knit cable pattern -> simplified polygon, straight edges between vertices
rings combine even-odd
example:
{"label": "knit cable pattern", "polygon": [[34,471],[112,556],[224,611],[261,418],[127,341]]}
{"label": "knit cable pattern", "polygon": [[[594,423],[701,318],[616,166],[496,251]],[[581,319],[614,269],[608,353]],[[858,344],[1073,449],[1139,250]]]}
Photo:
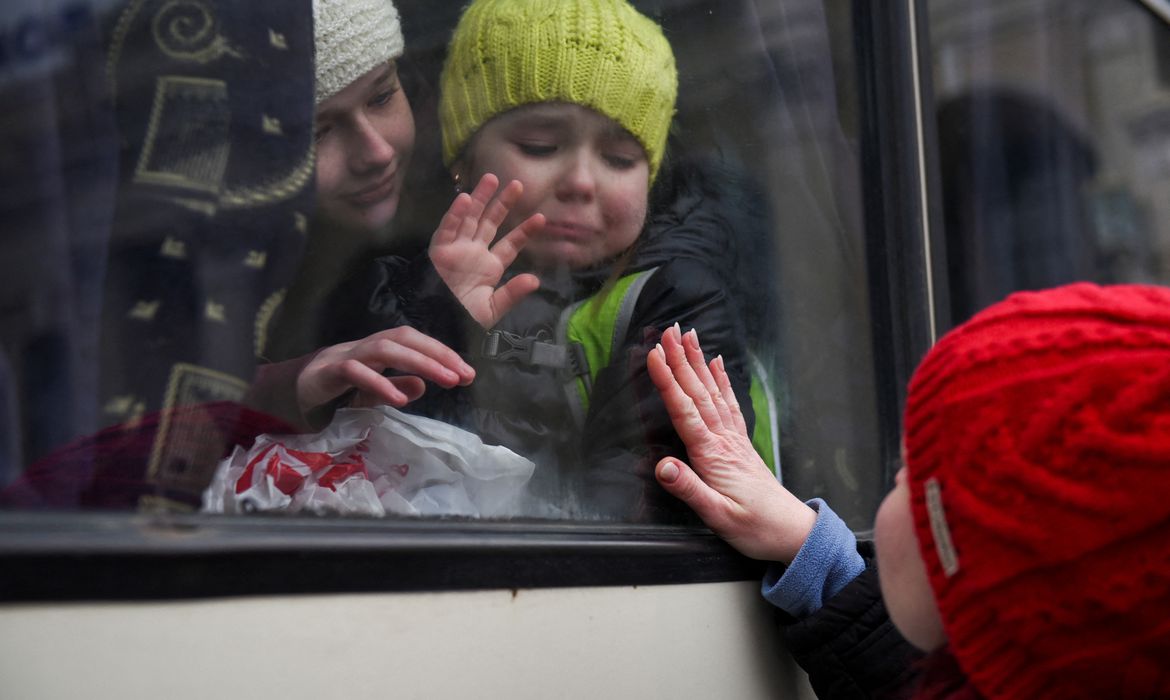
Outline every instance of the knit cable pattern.
{"label": "knit cable pattern", "polygon": [[[916,531],[953,654],[972,682],[988,700],[1170,697],[1170,527],[1170,290],[1155,287],[1074,285],[1043,292],[1017,294],[986,310],[942,339],[923,361],[910,384],[905,423],[907,463]],[[942,506],[934,515],[950,535],[957,569],[945,572],[926,495],[928,482],[936,483]]]}

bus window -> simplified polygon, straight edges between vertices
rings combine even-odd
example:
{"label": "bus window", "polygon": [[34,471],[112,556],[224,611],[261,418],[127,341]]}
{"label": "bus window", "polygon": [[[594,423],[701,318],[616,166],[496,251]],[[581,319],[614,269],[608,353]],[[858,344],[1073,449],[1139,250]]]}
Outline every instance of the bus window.
{"label": "bus window", "polygon": [[[515,16],[489,59],[459,53],[484,39],[459,21],[466,3],[400,0],[393,3],[136,0],[5,11],[0,89],[9,108],[0,124],[0,215],[4,222],[0,375],[0,494],[5,510],[254,513],[693,526],[698,522],[653,482],[656,459],[682,449],[644,372],[644,359],[665,327],[677,322],[724,356],[755,428],[758,450],[801,497],[825,496],[857,528],[869,524],[889,474],[879,455],[897,452],[881,430],[883,360],[872,314],[894,302],[872,277],[874,232],[864,212],[863,153],[873,106],[861,98],[861,83],[872,70],[856,53],[876,29],[858,9],[807,0],[649,0],[603,7],[577,24],[559,15]],[[1141,268],[1134,241],[1148,235],[1156,160],[1125,162],[1149,171],[1142,181],[1078,139],[1058,155],[1085,168],[1062,176],[1109,228],[1113,270]],[[517,256],[479,243],[475,282],[458,276],[441,223],[452,202],[486,201],[496,190],[488,174],[526,186],[481,239],[506,235],[531,214],[543,214]],[[1085,89],[1112,85],[1103,71],[1045,96],[1081,108],[1065,120],[1074,135],[1123,102]],[[970,90],[959,34],[936,44],[943,96]],[[1061,14],[1091,24],[1100,52],[1116,54],[1109,22],[1151,22],[1144,15],[1087,11]],[[1156,110],[1116,121],[1117,147],[1158,137]],[[591,86],[587,93],[523,91],[539,74]],[[547,50],[525,65],[524,51],[550,36],[581,54],[573,62]],[[624,29],[597,42],[582,40],[589,23],[604,20]],[[649,68],[618,76],[606,56]],[[357,11],[368,31],[351,37],[346,13]],[[491,74],[507,59],[528,78]],[[491,293],[505,284],[516,294],[501,308]]]}

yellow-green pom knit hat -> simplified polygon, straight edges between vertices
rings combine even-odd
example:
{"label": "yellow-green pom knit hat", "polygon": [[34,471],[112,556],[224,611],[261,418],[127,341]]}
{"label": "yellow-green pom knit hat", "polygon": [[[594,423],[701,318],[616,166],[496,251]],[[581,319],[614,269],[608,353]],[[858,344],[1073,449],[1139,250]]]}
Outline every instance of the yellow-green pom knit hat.
{"label": "yellow-green pom knit hat", "polygon": [[442,132],[444,162],[449,166],[457,159],[475,132],[492,117],[522,105],[544,102],[568,102],[588,107],[615,120],[638,139],[646,152],[652,182],[661,164],[677,94],[677,72],[673,52],[659,25],[622,0],[476,0],[464,11],[452,38],[440,81],[439,117]]}

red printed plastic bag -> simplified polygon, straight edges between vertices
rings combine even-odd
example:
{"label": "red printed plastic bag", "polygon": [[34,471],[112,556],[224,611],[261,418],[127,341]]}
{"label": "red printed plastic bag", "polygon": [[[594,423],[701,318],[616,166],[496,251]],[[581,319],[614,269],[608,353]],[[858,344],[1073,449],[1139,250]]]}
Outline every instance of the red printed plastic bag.
{"label": "red printed plastic bag", "polygon": [[307,435],[260,435],[250,449],[238,448],[220,463],[203,499],[203,512],[226,513],[269,511],[365,515],[457,515],[479,517],[497,517],[517,514],[526,485],[535,468],[532,462],[503,447],[484,445],[476,435],[445,423],[383,407],[339,410],[330,425],[319,433]]}

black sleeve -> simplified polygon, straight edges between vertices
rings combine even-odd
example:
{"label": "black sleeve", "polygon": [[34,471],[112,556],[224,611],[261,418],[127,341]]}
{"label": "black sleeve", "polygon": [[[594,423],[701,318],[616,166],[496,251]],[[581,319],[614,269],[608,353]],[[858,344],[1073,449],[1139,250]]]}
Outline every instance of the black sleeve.
{"label": "black sleeve", "polygon": [[480,327],[450,290],[435,269],[426,252],[411,258],[392,256],[378,258],[375,262],[380,279],[369,302],[369,310],[384,323],[385,328],[408,325],[439,340],[457,351],[465,351],[469,339],[483,333]]}
{"label": "black sleeve", "polygon": [[814,614],[795,622],[781,612],[783,632],[789,651],[808,675],[816,696],[822,700],[901,700],[913,697],[923,655],[905,640],[891,622],[881,596],[870,543],[859,543],[859,550],[867,559],[867,568]]}
{"label": "black sleeve", "polygon": [[750,432],[754,419],[749,395],[750,377],[741,321],[719,279],[697,261],[681,259],[661,265],[652,275],[639,296],[624,344],[597,376],[590,397],[582,445],[586,460],[583,488],[588,498],[608,515],[622,519],[651,522],[695,523],[695,517],[681,502],[663,491],[652,474],[657,461],[667,455],[686,457],[685,448],[672,427],[664,405],[646,369],[646,357],[665,329],[677,322],[684,333],[694,327],[709,361],[721,354]]}

